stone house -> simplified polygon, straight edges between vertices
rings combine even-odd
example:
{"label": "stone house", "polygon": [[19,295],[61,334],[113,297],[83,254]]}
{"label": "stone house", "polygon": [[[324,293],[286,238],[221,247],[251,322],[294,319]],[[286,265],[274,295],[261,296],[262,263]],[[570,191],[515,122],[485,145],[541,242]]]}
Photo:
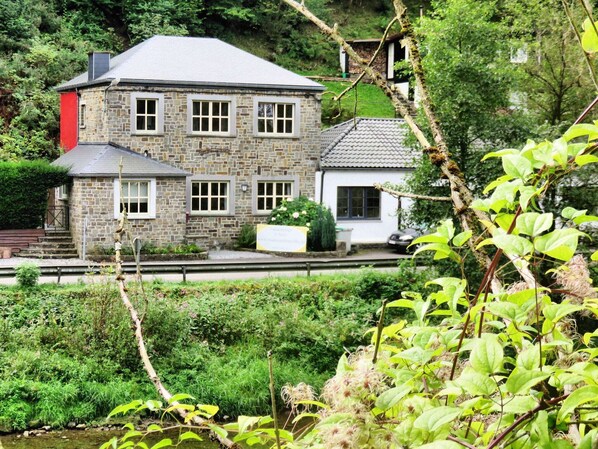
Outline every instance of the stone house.
{"label": "stone house", "polygon": [[90,54],[88,71],[57,87],[61,97],[61,141],[66,153],[53,163],[70,167],[72,185],[58,195],[57,201],[67,202],[70,209],[70,229],[80,255],[95,247],[111,247],[116,220],[123,208],[127,209],[134,236],[158,246],[182,243],[196,243],[203,247],[232,244],[243,224],[261,222],[283,198],[315,194],[315,173],[320,159],[320,98],[323,86],[216,39],[203,38],[155,36],[113,58],[107,53]]}

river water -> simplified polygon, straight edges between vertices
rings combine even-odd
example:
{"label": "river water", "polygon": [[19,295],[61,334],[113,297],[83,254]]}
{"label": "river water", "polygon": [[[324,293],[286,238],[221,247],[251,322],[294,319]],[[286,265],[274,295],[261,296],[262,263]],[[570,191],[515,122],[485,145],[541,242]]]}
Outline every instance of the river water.
{"label": "river water", "polygon": [[[114,436],[122,435],[122,431],[103,431],[93,429],[89,430],[70,430],[51,432],[36,436],[25,437],[16,435],[0,436],[0,449],[97,449],[105,442]],[[193,442],[189,441],[182,444],[176,448],[180,449],[218,449],[218,444],[209,440],[206,435],[201,443],[197,441]],[[167,436],[175,440],[176,434],[171,435],[160,435],[153,438],[144,439],[150,446],[158,440]]]}

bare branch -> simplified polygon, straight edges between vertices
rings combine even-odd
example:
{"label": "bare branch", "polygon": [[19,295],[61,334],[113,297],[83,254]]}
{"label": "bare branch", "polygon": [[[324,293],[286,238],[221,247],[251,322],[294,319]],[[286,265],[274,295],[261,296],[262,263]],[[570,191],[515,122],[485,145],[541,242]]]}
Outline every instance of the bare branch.
{"label": "bare branch", "polygon": [[381,184],[377,183],[373,186],[379,190],[388,193],[392,196],[398,198],[402,197],[416,199],[433,201],[450,202],[453,200],[449,197],[442,197],[423,195],[406,192],[401,192]]}
{"label": "bare branch", "polygon": [[[133,326],[139,354],[144,368],[150,380],[158,393],[164,400],[169,401],[173,396],[163,384],[160,378],[154,368],[150,360],[144,340],[142,328],[142,321],[139,316],[135,307],[131,301],[128,294],[122,267],[122,258],[121,253],[122,241],[122,237],[126,232],[126,208],[121,215],[114,235],[115,253],[115,263],[116,279],[118,286],[121,299],[128,312]],[[216,435],[221,444],[226,447],[236,449],[240,447],[230,439]],[[196,416],[192,420],[193,424],[202,426],[207,421],[197,416]],[[184,418],[188,413],[184,410],[176,408],[176,412]],[[119,177],[122,183],[122,160],[119,170]],[[170,405],[178,404],[175,400]]]}
{"label": "bare branch", "polygon": [[[393,25],[397,23],[397,17],[392,17],[394,18],[390,21],[385,30],[378,47],[369,61],[368,66],[371,67],[374,61],[378,56],[380,52],[384,47],[384,44],[389,33]],[[365,71],[362,71],[354,82],[337,96],[334,97],[333,100],[338,101],[351,90],[355,88],[359,82],[363,79],[365,75]]]}

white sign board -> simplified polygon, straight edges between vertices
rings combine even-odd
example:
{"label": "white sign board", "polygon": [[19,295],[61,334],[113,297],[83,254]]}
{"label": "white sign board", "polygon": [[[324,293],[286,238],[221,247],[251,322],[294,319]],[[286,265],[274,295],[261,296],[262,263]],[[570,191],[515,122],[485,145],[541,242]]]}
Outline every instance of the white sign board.
{"label": "white sign board", "polygon": [[280,252],[306,252],[306,244],[308,228],[300,226],[289,226],[271,225],[257,224],[257,249],[262,250]]}

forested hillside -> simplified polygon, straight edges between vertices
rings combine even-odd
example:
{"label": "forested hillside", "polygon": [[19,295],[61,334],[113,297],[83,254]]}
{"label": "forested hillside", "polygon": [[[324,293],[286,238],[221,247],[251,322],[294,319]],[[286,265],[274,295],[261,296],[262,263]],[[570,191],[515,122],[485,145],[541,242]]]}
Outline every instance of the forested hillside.
{"label": "forested hillside", "polygon": [[[52,87],[84,70],[88,51],[109,51],[116,54],[155,34],[216,37],[287,68],[305,74],[332,75],[338,72],[338,50],[308,22],[278,0],[158,0],[149,2],[145,0],[0,0],[0,159],[53,158],[58,154],[58,97]],[[390,13],[391,3],[381,0],[368,1],[356,0],[312,0],[307,3],[323,18],[336,21],[343,27],[351,17],[351,27],[345,30],[348,37],[373,37],[380,34]]]}
{"label": "forested hillside", "polygon": [[[339,75],[338,48],[305,19],[279,0],[0,0],[0,160],[55,158],[58,154],[58,97],[53,87],[85,69],[89,51],[109,51],[116,54],[155,34],[168,34],[216,37],[289,69],[307,75]],[[583,55],[559,0],[504,0],[498,3],[475,0],[448,0],[406,1],[422,43],[423,59],[430,90],[457,161],[474,187],[482,186],[495,173],[478,163],[481,151],[520,144],[524,138],[554,136],[571,124],[595,93]],[[329,24],[337,23],[345,39],[380,37],[392,14],[392,2],[388,0],[306,0],[306,5]],[[393,117],[393,108],[380,90],[372,86],[362,86],[357,93],[357,115]],[[330,99],[349,84],[322,82],[332,91],[323,96],[323,125],[348,118],[354,113],[354,94],[347,98],[339,115]],[[425,163],[409,188],[414,191],[425,191],[436,176],[434,169]],[[417,222],[440,215],[429,203],[422,203]],[[518,49],[526,49],[528,57],[524,63],[512,64],[509,57]],[[573,1],[572,15],[579,28],[583,18],[583,10]],[[583,207],[594,208],[592,200]]]}

